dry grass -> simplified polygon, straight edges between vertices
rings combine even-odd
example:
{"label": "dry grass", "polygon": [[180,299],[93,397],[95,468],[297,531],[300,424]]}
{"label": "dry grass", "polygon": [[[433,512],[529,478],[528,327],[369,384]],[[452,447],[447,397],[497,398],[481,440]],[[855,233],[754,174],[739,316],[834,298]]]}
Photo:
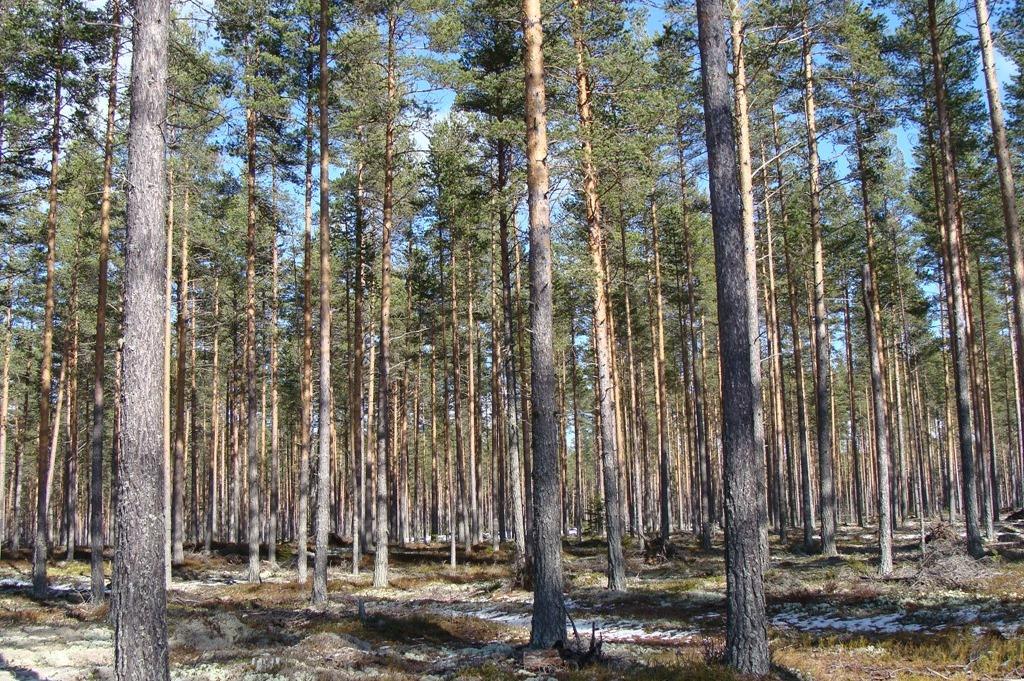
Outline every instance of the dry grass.
{"label": "dry grass", "polygon": [[[529,594],[513,588],[506,546],[496,553],[483,544],[459,555],[459,566],[448,568],[448,546],[412,545],[394,549],[390,589],[373,590],[368,572],[351,576],[346,553],[331,555],[330,605],[320,612],[309,609],[310,584],[300,585],[292,579],[288,547],[278,548],[280,568],[263,584],[216,582],[242,579],[245,567],[244,546],[219,544],[211,557],[191,552],[175,571],[176,586],[169,593],[171,628],[191,621],[214,627],[217,616],[230,616],[245,624],[245,633],[214,650],[197,650],[181,643],[172,646],[172,664],[180,670],[226,669],[224,678],[268,678],[277,669],[298,668],[317,678],[356,678],[361,675],[413,680],[429,674],[449,678],[503,681],[522,677],[522,663],[512,659],[483,659],[470,652],[493,642],[525,644],[527,629],[443,610],[449,603],[521,611],[529,605]],[[692,627],[715,643],[702,646],[699,640],[655,645],[640,635],[630,643],[608,644],[603,662],[577,670],[567,666],[550,672],[558,681],[663,679],[739,681],[719,663],[724,620],[724,564],[720,547],[704,553],[689,534],[672,536],[673,552],[648,565],[638,543],[626,547],[630,592],[616,595],[605,591],[605,544],[592,538],[565,542],[566,583],[574,616],[624,620],[648,627]],[[772,567],[765,577],[770,616],[785,607],[816,613],[854,611],[870,616],[900,611],[932,620],[974,607],[1015,622],[1024,605],[1024,562],[1008,556],[986,559],[981,573],[976,562],[965,562],[960,546],[933,544],[922,566],[916,544],[906,543],[896,552],[897,569],[922,579],[883,580],[876,577],[875,540],[869,531],[846,528],[839,534],[841,559],[825,559],[772,539]],[[771,626],[774,661],[816,679],[970,679],[1024,676],[1024,642],[995,635],[973,636],[969,626],[943,634],[838,635],[828,631],[800,634]],[[0,629],[105,627],[109,611],[67,597],[36,601],[26,589],[0,590]],[[89,567],[86,559],[50,565],[54,583],[86,583]],[[27,554],[0,562],[0,577],[28,578],[30,567]],[[366,618],[358,617],[358,602],[366,604]]]}

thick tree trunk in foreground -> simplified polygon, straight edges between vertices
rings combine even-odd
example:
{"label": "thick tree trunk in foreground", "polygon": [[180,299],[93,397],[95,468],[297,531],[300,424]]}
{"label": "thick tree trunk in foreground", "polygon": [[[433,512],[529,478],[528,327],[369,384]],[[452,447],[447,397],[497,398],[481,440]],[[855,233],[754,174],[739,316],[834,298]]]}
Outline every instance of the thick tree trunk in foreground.
{"label": "thick tree trunk in foreground", "polygon": [[[589,233],[589,248],[595,275],[593,329],[596,362],[598,398],[600,413],[599,439],[608,555],[608,588],[614,591],[625,591],[625,567],[622,549],[622,519],[619,509],[619,483],[615,408],[607,298],[607,272],[604,261],[602,215],[590,135],[592,120],[589,77],[585,66],[582,27],[576,27],[576,54],[577,105],[581,126],[581,142],[584,177],[584,192]],[[574,8],[578,17],[580,12],[578,0]]]}
{"label": "thick tree trunk in foreground", "polygon": [[168,0],[137,0],[134,5],[131,106],[127,180],[127,224],[121,408],[122,438],[117,467],[117,511],[113,585],[115,676],[119,681],[157,681],[169,679],[166,613],[163,492],[164,418],[160,389],[162,383],[163,267],[165,253],[165,139],[167,60],[170,17]]}
{"label": "thick tree trunk in foreground", "polygon": [[558,449],[558,417],[555,397],[552,254],[547,157],[548,153],[542,31],[540,0],[523,0],[523,13],[527,171],[530,254],[531,387],[533,476],[534,598],[530,645],[537,648],[548,648],[565,640],[565,609],[562,596],[563,584],[560,521],[561,492]]}
{"label": "thick tree trunk in foreground", "polygon": [[763,561],[760,533],[759,468],[754,419],[755,411],[748,315],[751,308],[744,251],[742,211],[737,180],[737,166],[722,3],[717,0],[698,0],[697,10],[707,145],[708,149],[722,363],[722,389],[728,400],[723,401],[723,441],[725,460],[725,511],[727,602],[726,658],[729,664],[743,674],[764,675],[770,670],[763,584]]}
{"label": "thick tree trunk in foreground", "polygon": [[328,90],[330,77],[327,64],[329,5],[328,0],[319,0],[319,82],[318,86],[319,160],[320,183],[319,188],[320,287],[320,311],[319,378],[320,382],[318,431],[319,437],[315,531],[315,552],[312,602],[313,606],[324,606],[327,600],[327,564],[330,500],[330,469],[331,449],[330,426],[332,422],[331,405],[331,327],[332,321],[330,228]]}
{"label": "thick tree trunk in foreground", "polygon": [[947,108],[942,55],[937,24],[935,0],[928,0],[930,37],[937,118],[939,133],[945,220],[948,232],[946,257],[949,264],[950,280],[948,284],[952,299],[951,332],[960,449],[964,512],[967,528],[968,550],[972,556],[979,557],[984,553],[980,531],[975,474],[976,437],[974,429],[969,361],[967,302],[965,298],[961,248],[961,229],[958,204],[958,191],[955,178],[955,157],[951,139],[949,114]]}

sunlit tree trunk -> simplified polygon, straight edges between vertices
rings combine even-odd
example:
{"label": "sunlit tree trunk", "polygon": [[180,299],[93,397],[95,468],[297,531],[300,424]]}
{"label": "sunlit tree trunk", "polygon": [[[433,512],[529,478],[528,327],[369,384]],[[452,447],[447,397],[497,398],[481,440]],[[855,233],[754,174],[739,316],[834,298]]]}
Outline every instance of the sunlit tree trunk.
{"label": "sunlit tree trunk", "polygon": [[[577,108],[581,126],[581,138],[587,222],[589,231],[589,248],[595,277],[593,328],[596,362],[598,399],[600,412],[601,466],[604,489],[604,500],[608,553],[608,588],[615,591],[625,590],[625,568],[622,550],[622,518],[620,512],[615,399],[612,372],[611,343],[607,313],[607,272],[604,261],[602,215],[590,136],[592,121],[589,75],[584,60],[584,48],[581,25],[576,27],[576,59]],[[581,8],[578,0],[573,7],[578,21],[580,21]]]}
{"label": "sunlit tree trunk", "polygon": [[247,229],[246,244],[246,290],[244,360],[245,381],[246,461],[246,483],[248,499],[247,531],[248,549],[248,582],[257,584],[260,580],[259,465],[258,432],[256,328],[256,270],[256,136],[257,114],[250,106],[246,111]]}
{"label": "sunlit tree trunk", "polygon": [[[302,273],[302,335],[300,355],[300,395],[298,497],[296,507],[296,534],[297,578],[302,585],[306,582],[308,566],[308,510],[309,500],[312,411],[312,362],[313,358],[312,291],[312,208],[313,176],[313,95],[308,93],[306,100],[304,200],[303,260]],[[313,68],[311,59],[307,72],[307,83],[311,89],[313,81]]]}
{"label": "sunlit tree trunk", "polygon": [[388,583],[388,457],[393,435],[390,429],[391,390],[390,381],[390,352],[391,260],[393,221],[395,145],[395,131],[397,107],[396,47],[397,16],[392,8],[388,13],[388,28],[386,66],[387,110],[385,122],[384,184],[380,291],[380,318],[378,363],[377,467],[374,581],[374,588],[385,588]]}
{"label": "sunlit tree trunk", "polygon": [[[4,327],[5,337],[4,341],[2,369],[0,369],[0,548],[7,539],[7,527],[6,523],[7,505],[7,478],[6,467],[9,418],[10,361],[13,347],[13,295],[9,290],[9,296]],[[102,562],[100,577],[102,582]],[[102,585],[100,591],[102,597]]]}
{"label": "sunlit tree trunk", "polygon": [[47,585],[48,529],[46,480],[51,472],[48,468],[48,450],[50,439],[50,405],[52,386],[53,329],[57,215],[58,205],[58,180],[61,139],[61,111],[62,105],[64,36],[62,23],[55,32],[54,41],[55,55],[53,115],[50,139],[50,172],[48,194],[48,210],[46,222],[46,268],[39,390],[37,469],[37,501],[32,570],[33,590],[38,597],[44,595]]}
{"label": "sunlit tree trunk", "polygon": [[[121,7],[119,0],[111,3],[111,57],[108,83],[106,128],[104,140],[104,158],[101,196],[97,271],[98,276],[93,367],[94,371],[92,418],[90,434],[90,512],[91,600],[97,605],[105,599],[102,551],[104,545],[103,464],[103,432],[105,408],[104,382],[106,346],[106,319],[112,175],[117,95],[118,62],[120,50]],[[0,443],[0,460],[4,457]],[[2,413],[6,415],[5,405]]]}
{"label": "sunlit tree trunk", "polygon": [[744,252],[743,214],[737,177],[738,164],[734,142],[734,127],[722,4],[716,0],[697,0],[698,37],[703,85],[705,129],[709,163],[709,179],[714,237],[722,367],[722,389],[728,400],[723,402],[723,442],[725,457],[726,602],[727,608],[726,661],[741,674],[766,675],[770,669],[763,583],[764,558],[760,535],[761,511],[759,473],[762,469],[758,462],[764,455],[757,448],[754,418],[756,411],[749,328],[750,300],[749,274]]}
{"label": "sunlit tree trunk", "polygon": [[659,483],[660,533],[663,541],[668,541],[671,527],[670,508],[670,464],[671,456],[669,440],[669,430],[665,362],[664,308],[662,294],[661,262],[659,244],[659,236],[656,204],[652,198],[651,217],[652,291],[652,298],[654,317],[653,332],[654,349],[653,353],[654,367],[658,446],[659,450]]}
{"label": "sunlit tree trunk", "polygon": [[352,574],[359,574],[362,553],[363,518],[365,511],[365,450],[363,446],[363,414],[362,410],[364,349],[365,345],[363,313],[365,284],[363,232],[364,228],[363,195],[364,162],[357,161],[355,199],[354,236],[356,259],[356,273],[353,318],[352,368],[350,394],[350,409],[353,470]]}
{"label": "sunlit tree trunk", "polygon": [[211,434],[209,445],[208,477],[207,486],[206,529],[204,545],[204,553],[210,555],[215,535],[220,532],[219,519],[219,508],[223,501],[220,495],[219,472],[220,462],[224,455],[224,449],[220,446],[221,440],[220,401],[219,388],[220,384],[219,373],[220,351],[219,347],[220,333],[219,329],[220,289],[219,277],[214,277],[212,316],[214,321],[212,325],[212,356],[210,380],[212,384],[211,407],[210,406]]}
{"label": "sunlit tree trunk", "polygon": [[565,641],[565,607],[563,601],[563,583],[560,522],[560,482],[558,448],[558,417],[555,397],[552,251],[547,158],[548,153],[541,0],[523,0],[523,16],[527,177],[529,216],[529,244],[531,359],[531,420],[534,559],[533,564],[534,601],[530,641],[531,647],[547,648]]}
{"label": "sunlit tree trunk", "polygon": [[751,153],[744,44],[745,33],[742,16],[742,9],[738,2],[733,2],[730,20],[733,60],[733,80],[735,107],[739,188],[743,223],[744,259],[747,270],[746,280],[748,288],[746,299],[750,307],[747,317],[751,349],[751,376],[753,383],[755,448],[758,453],[756,461],[758,468],[759,533],[764,559],[768,561],[767,506],[767,496],[764,451],[765,447],[762,388],[760,366],[761,360],[757,276],[757,259],[754,220]]}
{"label": "sunlit tree trunk", "polygon": [[875,452],[876,456],[878,531],[880,555],[879,560],[879,575],[888,576],[893,568],[891,511],[889,473],[889,445],[888,416],[885,395],[881,341],[881,335],[876,306],[877,294],[874,288],[874,279],[870,264],[865,264],[863,275],[864,303],[871,373],[871,392],[872,398]]}
{"label": "sunlit tree trunk", "polygon": [[280,483],[280,443],[279,418],[278,357],[278,299],[279,295],[278,272],[279,271],[276,221],[271,231],[271,315],[269,337],[270,342],[269,363],[271,403],[270,410],[271,434],[269,472],[270,497],[269,518],[267,533],[268,561],[273,569],[277,565],[276,548],[278,540],[278,521],[281,502]]}
{"label": "sunlit tree trunk", "polygon": [[951,329],[961,464],[961,473],[969,550],[972,556],[981,556],[983,552],[977,504],[975,476],[975,457],[976,445],[973,422],[969,370],[969,350],[967,338],[967,315],[961,257],[959,213],[957,206],[957,189],[954,177],[955,159],[951,138],[949,114],[947,109],[941,48],[939,42],[935,0],[928,0],[929,29],[942,171],[942,183],[947,231],[946,256],[949,263],[953,326]]}
{"label": "sunlit tree trunk", "polygon": [[314,574],[311,601],[314,606],[323,607],[327,600],[327,562],[330,502],[331,422],[332,393],[331,362],[332,301],[331,293],[330,206],[328,92],[330,77],[327,62],[329,34],[329,5],[327,0],[319,0],[319,70],[318,89],[319,159],[319,216],[320,266],[319,283],[320,305],[319,356],[319,399],[317,477]]}
{"label": "sunlit tree trunk", "polygon": [[[1000,194],[1011,275],[1010,280],[1014,313],[1011,317],[1014,336],[1017,344],[1014,359],[1015,381],[1024,385],[1024,355],[1019,344],[1024,337],[1024,244],[1021,237],[1014,179],[1001,99],[999,81],[996,71],[987,0],[974,0],[979,36],[979,40],[993,140],[1000,186]],[[1024,460],[1024,438],[1018,438],[1017,456]],[[1024,412],[1024,395],[1018,394],[1016,408]]]}
{"label": "sunlit tree trunk", "polygon": [[137,0],[133,7],[131,101],[128,150],[124,312],[121,411],[118,420],[125,425],[117,461],[117,515],[113,574],[114,670],[117,681],[161,681],[169,678],[166,620],[165,534],[162,490],[166,481],[163,463],[166,437],[160,387],[162,383],[163,270],[166,202],[165,137],[168,40],[170,13],[167,0]]}
{"label": "sunlit tree trunk", "polygon": [[808,149],[808,161],[810,184],[810,213],[813,263],[814,321],[815,390],[817,449],[819,469],[819,517],[821,524],[821,552],[826,556],[838,555],[835,539],[835,487],[833,472],[830,425],[831,421],[829,376],[831,363],[830,356],[830,339],[825,301],[826,292],[824,276],[824,253],[821,230],[820,179],[812,55],[809,29],[806,17],[802,25],[803,37],[804,106]]}

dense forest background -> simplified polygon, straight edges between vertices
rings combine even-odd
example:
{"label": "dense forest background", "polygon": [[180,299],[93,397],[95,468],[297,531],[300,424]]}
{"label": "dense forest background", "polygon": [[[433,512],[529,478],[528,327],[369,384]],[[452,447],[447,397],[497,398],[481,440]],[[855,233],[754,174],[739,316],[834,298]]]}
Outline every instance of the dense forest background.
{"label": "dense forest background", "polygon": [[[260,551],[275,566],[277,545],[298,542],[300,579],[315,511],[328,534],[350,547],[355,571],[365,550],[376,554],[375,581],[387,584],[387,546],[443,541],[456,548],[511,540],[529,565],[533,523],[531,327],[521,8],[498,0],[359,0],[332,4],[328,21],[307,1],[221,0],[174,3],[169,52],[163,396],[168,569],[189,551],[248,541],[251,579],[260,580]],[[878,526],[884,574],[888,526],[965,519],[972,553],[994,538],[1000,511],[1024,505],[1024,353],[1020,336],[1023,275],[1013,180],[1022,170],[1024,3],[1012,0],[986,5],[946,0],[750,2],[731,7],[729,43],[741,196],[752,298],[760,510],[766,531],[800,538],[806,549],[833,554],[837,525]],[[553,271],[555,399],[562,534],[609,536],[609,587],[623,589],[621,535],[649,543],[691,530],[709,547],[725,511],[721,422],[732,396],[723,384],[706,140],[696,17],[691,4],[577,0],[543,5]],[[34,547],[44,583],[46,555],[111,542],[120,417],[127,144],[128,7],[67,0],[23,0],[0,7],[0,354],[0,544]]]}

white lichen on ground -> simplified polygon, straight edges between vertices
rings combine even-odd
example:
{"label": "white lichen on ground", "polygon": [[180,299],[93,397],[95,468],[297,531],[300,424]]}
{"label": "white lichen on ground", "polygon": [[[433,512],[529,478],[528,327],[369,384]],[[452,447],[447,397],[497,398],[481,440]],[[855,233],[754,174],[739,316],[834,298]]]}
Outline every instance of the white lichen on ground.
{"label": "white lichen on ground", "polygon": [[[701,552],[691,537],[678,537],[676,558],[648,564],[636,546],[627,547],[630,579],[627,593],[609,593],[604,587],[604,547],[596,540],[566,542],[567,609],[577,630],[567,635],[586,647],[593,632],[604,641],[602,662],[576,670],[575,663],[523,654],[530,627],[531,593],[511,587],[507,553],[481,547],[456,569],[446,566],[447,547],[420,545],[394,549],[390,589],[372,589],[369,571],[351,576],[344,547],[333,549],[329,605],[321,611],[308,608],[309,586],[294,583],[294,560],[282,549],[280,566],[265,571],[262,585],[246,583],[244,548],[224,546],[210,558],[190,553],[168,592],[168,618],[173,679],[250,679],[257,681],[335,679],[671,679],[730,679],[732,675],[715,663],[724,636],[724,566],[720,550]],[[874,535],[847,527],[840,539],[841,559],[804,554],[797,545],[773,544],[766,591],[773,656],[787,678],[929,678],[998,679],[1024,675],[1024,600],[1020,587],[1024,572],[1018,545],[976,565],[986,579],[961,586],[925,587],[917,531],[897,534],[897,579],[877,579],[871,560]],[[41,601],[31,597],[29,554],[0,561],[0,679],[111,679],[112,635],[107,610],[88,605],[88,562],[53,563],[51,592]]]}

